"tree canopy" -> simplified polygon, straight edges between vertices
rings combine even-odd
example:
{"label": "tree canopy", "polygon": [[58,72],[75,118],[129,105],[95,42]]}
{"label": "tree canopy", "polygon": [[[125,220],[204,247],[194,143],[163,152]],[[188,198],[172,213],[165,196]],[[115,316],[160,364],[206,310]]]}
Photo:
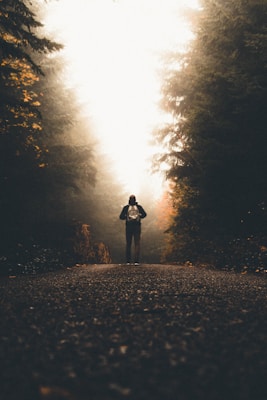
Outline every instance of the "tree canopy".
{"label": "tree canopy", "polygon": [[[38,35],[38,29],[42,26],[30,8],[30,2],[18,0],[0,1],[0,39],[1,43],[0,58],[0,157],[1,174],[0,179],[1,201],[1,216],[3,233],[9,226],[9,230],[16,230],[23,218],[23,212],[26,201],[25,195],[33,190],[32,184],[34,172],[38,167],[42,151],[39,139],[42,126],[40,109],[41,99],[41,94],[33,89],[35,83],[43,72],[35,60],[35,55],[40,54],[46,55],[61,48],[60,44]],[[13,234],[6,234],[5,238]]]}
{"label": "tree canopy", "polygon": [[14,133],[19,130],[20,135],[23,129],[27,132],[27,140],[25,144],[30,143],[33,138],[29,137],[39,131],[40,127],[40,116],[38,107],[40,106],[39,94],[31,90],[33,83],[38,79],[38,75],[42,74],[42,70],[31,55],[33,52],[45,54],[61,49],[61,45],[46,38],[39,37],[37,31],[43,26],[37,19],[25,1],[17,0],[0,1],[0,40],[1,44],[0,83],[1,96],[0,113],[0,124],[1,134],[6,133]]}
{"label": "tree canopy", "polygon": [[170,257],[176,259],[211,260],[223,258],[225,263],[227,250],[230,244],[241,242],[249,246],[253,241],[253,253],[266,244],[267,160],[266,131],[267,121],[266,107],[267,93],[266,79],[267,35],[266,24],[267,0],[240,0],[234,2],[230,0],[202,0],[200,9],[194,17],[195,37],[185,54],[170,54],[166,64],[162,89],[162,108],[172,116],[172,122],[157,130],[157,137],[160,142],[165,144],[165,153],[158,158],[158,163],[164,162],[168,164],[167,178],[172,182],[172,197],[176,213],[170,228],[173,240]]}

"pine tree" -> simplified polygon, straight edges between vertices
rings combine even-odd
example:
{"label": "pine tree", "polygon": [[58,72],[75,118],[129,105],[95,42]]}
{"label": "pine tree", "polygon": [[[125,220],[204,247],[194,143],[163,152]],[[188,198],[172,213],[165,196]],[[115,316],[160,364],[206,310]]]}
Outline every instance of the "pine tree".
{"label": "pine tree", "polygon": [[20,0],[6,0],[0,2],[0,45],[1,50],[0,57],[0,88],[1,92],[0,113],[0,125],[1,133],[14,133],[19,132],[20,136],[24,130],[27,130],[27,139],[24,144],[27,146],[33,140],[30,136],[40,130],[40,116],[38,107],[40,103],[39,95],[30,89],[34,83],[42,72],[41,68],[36,63],[30,53],[49,53],[56,50],[59,50],[62,46],[45,38],[40,38],[37,33],[42,24],[36,19],[34,14],[26,4],[28,3]]}
{"label": "pine tree", "polygon": [[42,127],[40,108],[41,97],[39,93],[33,90],[33,86],[43,72],[34,59],[35,54],[48,54],[61,48],[62,46],[37,34],[42,25],[35,16],[30,7],[30,2],[18,0],[0,1],[0,138],[0,180],[1,202],[1,228],[5,233],[4,237],[16,241],[16,231],[22,222],[27,223],[24,219],[24,206],[33,188],[32,184],[42,151],[40,145],[39,138]]}
{"label": "pine tree", "polygon": [[175,54],[170,58],[163,88],[163,106],[167,112],[171,113],[174,122],[158,131],[158,139],[167,143],[166,153],[157,161],[169,163],[168,178],[174,183],[173,198],[176,211],[175,221],[170,229],[172,233],[175,257],[200,259],[218,257],[218,253],[222,254],[231,241],[246,240],[257,237],[261,238],[259,243],[264,243],[266,235],[266,220],[267,184],[266,180],[267,164],[266,128],[267,122],[265,107],[267,98],[266,73],[267,36],[266,27],[267,0],[241,0],[233,2],[229,0],[204,0],[196,18],[197,24],[195,31],[196,37],[187,53],[183,55]]}

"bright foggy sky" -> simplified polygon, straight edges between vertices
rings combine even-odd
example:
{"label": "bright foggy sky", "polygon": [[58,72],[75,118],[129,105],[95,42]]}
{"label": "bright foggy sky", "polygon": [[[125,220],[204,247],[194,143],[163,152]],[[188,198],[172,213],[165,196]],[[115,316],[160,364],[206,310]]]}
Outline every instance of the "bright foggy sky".
{"label": "bright foggy sky", "polygon": [[65,45],[64,53],[67,65],[67,85],[75,87],[79,99],[83,104],[84,112],[88,114],[88,119],[92,120],[96,135],[100,141],[101,149],[112,157],[113,165],[117,178],[128,192],[139,195],[142,186],[158,194],[161,190],[161,179],[157,176],[152,176],[146,171],[150,166],[149,158],[155,150],[149,144],[152,128],[163,119],[158,107],[160,84],[158,73],[160,52],[182,47],[191,36],[183,19],[181,10],[183,6],[197,6],[197,0],[77,0],[58,0],[60,1],[47,3],[48,15],[44,23],[49,32],[56,33],[56,39]]}

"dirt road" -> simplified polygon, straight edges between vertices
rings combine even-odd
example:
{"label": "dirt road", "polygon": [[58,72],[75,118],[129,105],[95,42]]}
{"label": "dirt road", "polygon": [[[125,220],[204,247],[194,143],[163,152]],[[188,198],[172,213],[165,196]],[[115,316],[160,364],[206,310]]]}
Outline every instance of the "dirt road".
{"label": "dirt road", "polygon": [[187,267],[156,265],[129,266],[121,265],[93,265],[73,268],[41,275],[0,278],[1,306],[0,352],[1,360],[1,376],[0,399],[8,400],[121,400],[267,400],[267,394],[267,290],[266,277],[245,275]]}

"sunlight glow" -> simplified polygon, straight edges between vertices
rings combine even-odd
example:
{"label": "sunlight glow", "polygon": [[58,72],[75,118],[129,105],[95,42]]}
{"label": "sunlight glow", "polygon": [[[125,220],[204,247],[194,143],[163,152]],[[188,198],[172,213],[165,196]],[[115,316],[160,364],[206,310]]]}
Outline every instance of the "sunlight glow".
{"label": "sunlight glow", "polygon": [[155,149],[151,145],[151,131],[162,119],[162,115],[157,105],[160,93],[160,81],[158,75],[161,52],[184,46],[191,37],[190,31],[182,17],[181,9],[186,6],[197,7],[197,0],[75,0],[75,6],[72,0],[61,0],[47,4],[48,14],[45,24],[48,31],[56,33],[57,39],[65,45],[64,55],[68,64],[68,86],[74,86],[88,116],[94,122],[95,134],[99,140],[101,151],[107,153],[114,161],[114,169],[118,179],[129,193],[139,194],[144,187],[158,195],[162,192],[162,177],[149,174],[150,160]]}

